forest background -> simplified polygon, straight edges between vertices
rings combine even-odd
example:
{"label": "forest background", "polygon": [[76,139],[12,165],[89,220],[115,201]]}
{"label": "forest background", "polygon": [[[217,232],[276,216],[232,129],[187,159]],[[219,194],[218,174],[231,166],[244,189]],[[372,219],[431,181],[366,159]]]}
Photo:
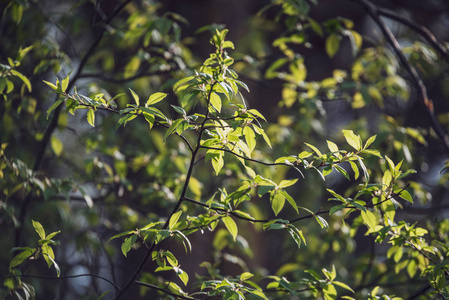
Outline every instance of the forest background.
{"label": "forest background", "polygon": [[216,0],[28,1],[0,1],[0,145],[0,297],[7,299],[337,299],[448,299],[449,263],[448,179],[449,77],[449,4],[445,1],[289,0],[255,1]]}

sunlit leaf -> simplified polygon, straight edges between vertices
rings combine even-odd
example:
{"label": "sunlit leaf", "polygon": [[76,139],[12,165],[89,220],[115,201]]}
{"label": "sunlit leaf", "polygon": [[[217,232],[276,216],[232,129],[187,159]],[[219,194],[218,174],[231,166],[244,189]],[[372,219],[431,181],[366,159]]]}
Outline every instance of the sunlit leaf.
{"label": "sunlit leaf", "polygon": [[223,217],[222,220],[235,242],[238,233],[238,229],[236,224],[234,220],[229,216],[225,216],[227,217]]}
{"label": "sunlit leaf", "polygon": [[335,34],[330,34],[326,40],[325,45],[325,50],[329,57],[333,58],[338,51],[340,46],[340,37]]}
{"label": "sunlit leaf", "polygon": [[153,105],[161,101],[166,98],[168,94],[166,93],[158,92],[153,94],[149,97],[149,98],[146,103],[146,107],[147,106]]}
{"label": "sunlit leaf", "polygon": [[87,112],[87,120],[89,124],[93,127],[95,127],[95,114],[93,109],[89,109]]}

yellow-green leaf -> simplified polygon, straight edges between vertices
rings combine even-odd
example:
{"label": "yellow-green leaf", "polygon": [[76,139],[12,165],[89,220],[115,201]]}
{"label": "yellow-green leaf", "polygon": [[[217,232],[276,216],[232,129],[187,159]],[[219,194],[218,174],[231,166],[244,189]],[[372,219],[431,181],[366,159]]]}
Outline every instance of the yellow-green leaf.
{"label": "yellow-green leaf", "polygon": [[212,92],[210,96],[210,104],[219,112],[221,112],[222,104],[222,102],[220,96],[214,92]]}
{"label": "yellow-green leaf", "polygon": [[182,214],[182,210],[181,210],[177,212],[172,215],[169,222],[169,230],[172,230],[178,221],[180,217]]}
{"label": "yellow-green leaf", "polygon": [[41,239],[45,239],[46,238],[45,231],[42,225],[37,221],[32,220],[33,227],[34,227],[36,232],[37,232]]}
{"label": "yellow-green leaf", "polygon": [[59,157],[61,154],[63,150],[63,144],[60,140],[60,139],[53,135],[51,138],[51,148],[55,154],[55,155]]}
{"label": "yellow-green leaf", "polygon": [[152,94],[147,101],[146,105],[149,106],[149,105],[153,105],[163,100],[168,94],[166,93],[159,92]]}
{"label": "yellow-green leaf", "polygon": [[271,197],[271,205],[274,212],[276,216],[277,216],[284,206],[285,202],[285,196],[280,192],[274,192],[272,196]]}
{"label": "yellow-green leaf", "polygon": [[130,88],[129,89],[130,91],[134,100],[135,100],[136,105],[139,106],[140,104],[140,99],[138,95]]}
{"label": "yellow-green leaf", "polygon": [[330,34],[326,40],[325,45],[325,50],[329,57],[333,58],[338,51],[340,46],[340,37],[335,34]]}
{"label": "yellow-green leaf", "polygon": [[362,141],[360,137],[360,136],[354,134],[352,130],[342,130],[344,136],[348,144],[358,151],[361,151],[362,149]]}
{"label": "yellow-green leaf", "polygon": [[28,91],[31,92],[32,88],[31,89],[31,84],[28,78],[19,72],[13,69],[12,68],[11,73],[14,75],[20,78],[24,83],[27,87]]}
{"label": "yellow-green leaf", "polygon": [[87,112],[87,120],[89,124],[93,127],[95,127],[95,114],[93,109],[89,109]]}
{"label": "yellow-green leaf", "polygon": [[225,216],[227,217],[222,218],[222,220],[224,223],[229,232],[235,241],[238,234],[238,230],[237,226],[235,222],[230,216]]}
{"label": "yellow-green leaf", "polygon": [[364,221],[369,227],[370,229],[375,230],[375,229],[378,224],[376,216],[371,211],[367,210],[365,211],[361,211],[361,215]]}

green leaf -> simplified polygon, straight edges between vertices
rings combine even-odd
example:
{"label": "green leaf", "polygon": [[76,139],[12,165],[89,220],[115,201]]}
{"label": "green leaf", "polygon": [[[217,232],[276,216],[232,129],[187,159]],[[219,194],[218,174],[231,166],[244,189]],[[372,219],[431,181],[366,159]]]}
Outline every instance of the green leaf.
{"label": "green leaf", "polygon": [[132,231],[125,231],[127,232],[123,232],[115,235],[108,240],[108,242],[109,242],[114,239],[127,235],[133,234],[136,232]]}
{"label": "green leaf", "polygon": [[299,213],[298,207],[294,199],[284,190],[280,190],[280,191],[285,198],[289,203],[295,210],[298,215]]}
{"label": "green leaf", "polygon": [[251,152],[253,151],[256,145],[255,134],[253,130],[248,126],[245,126],[243,130],[243,133],[245,137],[245,140],[247,144],[250,151]]}
{"label": "green leaf", "polygon": [[63,93],[66,92],[67,89],[69,84],[69,75],[61,81],[61,89]]}
{"label": "green leaf", "polygon": [[59,138],[54,135],[52,135],[51,140],[51,148],[55,154],[55,155],[59,157],[61,154],[63,150],[63,144],[60,140]]}
{"label": "green leaf", "polygon": [[45,239],[46,238],[45,231],[43,227],[39,222],[32,220],[32,223],[35,230],[37,232],[41,239]]}
{"label": "green leaf", "polygon": [[309,147],[320,157],[322,156],[322,153],[314,146],[308,143],[304,143]]}
{"label": "green leaf", "polygon": [[281,188],[285,188],[293,185],[299,180],[297,179],[292,179],[290,180],[282,180],[279,184],[278,186]]}
{"label": "green leaf", "polygon": [[152,94],[149,98],[146,103],[147,106],[153,105],[161,101],[165,98],[166,98],[168,94],[166,93],[158,92],[153,94]]}
{"label": "green leaf", "polygon": [[290,282],[285,278],[283,276],[279,282],[279,284],[292,294],[292,295],[297,296],[298,294],[299,293],[295,291],[295,289],[291,286]]}
{"label": "green leaf", "polygon": [[212,158],[211,163],[214,169],[216,175],[218,175],[220,171],[224,165],[224,160],[222,155],[217,155]]}
{"label": "green leaf", "polygon": [[375,140],[377,136],[375,135],[373,136],[372,136],[367,140],[365,144],[364,149],[368,148]]}
{"label": "green leaf", "polygon": [[281,192],[275,191],[273,192],[271,196],[271,206],[276,216],[277,216],[282,209],[285,203],[285,197]]}
{"label": "green leaf", "polygon": [[185,110],[181,107],[173,105],[171,105],[175,111],[184,116],[188,115],[187,114]]}
{"label": "green leaf", "polygon": [[399,197],[413,204],[413,199],[409,192],[406,190],[396,190],[395,193],[399,193]]}
{"label": "green leaf", "polygon": [[56,109],[63,101],[63,99],[60,99],[58,100],[52,104],[52,105],[47,111],[47,121],[52,111]]}
{"label": "green leaf", "polygon": [[10,270],[15,267],[19,265],[24,261],[27,259],[34,253],[35,249],[31,248],[28,248],[18,254],[10,261],[9,268]]}
{"label": "green leaf", "polygon": [[315,215],[315,218],[318,223],[322,229],[330,227],[329,226],[329,225],[327,221],[322,217],[317,215]]}
{"label": "green leaf", "polygon": [[10,72],[14,75],[20,78],[24,83],[27,87],[28,91],[31,92],[32,88],[31,89],[31,84],[28,78],[19,72],[13,69]]}
{"label": "green leaf", "polygon": [[313,31],[319,35],[321,37],[323,37],[324,34],[320,24],[313,19],[311,18],[308,19],[308,20],[311,27]]}
{"label": "green leaf", "polygon": [[338,146],[334,143],[330,141],[327,141],[327,143],[329,150],[333,153],[338,153],[339,151],[339,150]]}
{"label": "green leaf", "polygon": [[272,146],[271,147],[271,142],[269,138],[266,134],[263,129],[253,124],[254,131],[259,134],[262,135],[263,138],[269,147],[271,148]]}
{"label": "green leaf", "polygon": [[354,134],[352,130],[342,130],[344,136],[348,144],[358,151],[362,151],[362,142],[360,136]]}
{"label": "green leaf", "polygon": [[353,293],[355,293],[353,289],[346,284],[342,282],[338,281],[332,281],[333,284],[341,287],[352,292]]}
{"label": "green leaf", "polygon": [[95,114],[93,109],[89,109],[87,112],[87,120],[89,124],[93,127],[95,127]]}
{"label": "green leaf", "polygon": [[137,106],[140,106],[140,100],[138,95],[130,88],[129,89],[132,95],[133,99],[134,99]]}
{"label": "green leaf", "polygon": [[253,277],[255,275],[249,272],[245,272],[240,275],[240,280],[243,281],[247,280]]}
{"label": "green leaf", "polygon": [[189,277],[187,273],[182,270],[178,268],[174,268],[178,276],[184,284],[184,285],[188,285],[187,284],[189,280]]}
{"label": "green leaf", "polygon": [[369,180],[369,174],[366,167],[363,162],[361,158],[359,157],[357,157],[357,159],[359,163],[360,167],[361,167],[364,174],[365,180],[367,183]]}
{"label": "green leaf", "polygon": [[364,221],[369,227],[370,229],[375,230],[375,229],[378,224],[378,222],[376,217],[371,211],[367,210],[363,211],[361,211],[361,215]]}
{"label": "green leaf", "polygon": [[195,78],[197,76],[188,76],[190,77],[186,77],[181,79],[174,84],[173,89],[176,92],[174,93],[178,92],[178,89],[182,86]]}
{"label": "green leaf", "polygon": [[349,180],[350,180],[349,174],[348,174],[346,170],[345,170],[341,167],[339,165],[335,165],[334,167],[339,173],[343,175]]}
{"label": "green leaf", "polygon": [[145,119],[149,125],[150,130],[153,127],[155,119],[154,115],[151,115],[147,113],[143,113],[143,115]]}
{"label": "green leaf", "polygon": [[358,179],[360,175],[359,170],[357,166],[357,164],[352,161],[349,161],[351,167],[354,173],[354,176],[356,180]]}
{"label": "green leaf", "polygon": [[172,230],[178,221],[180,217],[182,214],[182,210],[181,210],[177,212],[172,215],[169,221],[169,230]]}
{"label": "green leaf", "polygon": [[337,212],[345,208],[346,208],[346,204],[342,204],[334,206],[330,209],[329,214],[330,215],[332,215]]}
{"label": "green leaf", "polygon": [[176,258],[170,251],[167,250],[163,252],[163,254],[167,260],[169,264],[173,267],[177,267],[179,264],[177,259]]}
{"label": "green leaf", "polygon": [[54,266],[57,273],[57,277],[60,277],[60,273],[61,273],[59,265],[58,265],[54,259],[54,255],[53,253],[53,257],[45,253],[42,254],[46,255],[44,257],[48,259],[51,263],[49,265],[50,268],[52,264]]}
{"label": "green leaf", "polygon": [[47,244],[43,245],[42,246],[42,254],[44,255],[44,259],[45,259],[49,268],[50,268],[53,262],[53,260],[55,256],[52,248]]}
{"label": "green leaf", "polygon": [[226,216],[222,218],[222,220],[224,223],[229,232],[235,241],[238,234],[238,228],[234,220],[229,216]]}
{"label": "green leaf", "polygon": [[119,119],[116,125],[116,129],[118,129],[121,125],[126,126],[127,123],[137,117],[137,115],[133,114],[127,114]]}
{"label": "green leaf", "polygon": [[354,47],[358,51],[360,50],[362,46],[363,40],[362,36],[357,32],[353,30],[349,30],[352,35],[353,39],[353,41],[351,38],[351,43],[354,42],[353,48]]}
{"label": "green leaf", "polygon": [[57,86],[54,84],[50,82],[43,80],[43,82],[47,84],[49,86],[54,90],[57,90]]}
{"label": "green leaf", "polygon": [[[331,189],[327,189],[327,191],[333,195],[336,199],[337,200],[341,201],[341,202],[345,203],[347,202],[346,199],[332,190]],[[331,200],[330,198],[329,200]],[[334,200],[333,198],[332,200]]]}
{"label": "green leaf", "polygon": [[337,293],[336,289],[334,285],[329,283],[323,288],[323,292],[324,298],[326,300],[335,300],[337,295]]}
{"label": "green leaf", "polygon": [[122,244],[121,248],[122,252],[123,253],[125,257],[127,257],[127,253],[132,249],[132,247],[135,243],[138,237],[137,235],[133,235],[129,237],[125,239],[125,240]]}
{"label": "green leaf", "polygon": [[210,96],[210,104],[219,112],[221,112],[222,104],[222,102],[220,96],[214,92],[212,92]]}
{"label": "green leaf", "polygon": [[334,34],[330,34],[327,38],[325,44],[325,50],[329,57],[333,58],[338,51],[340,46],[340,38],[338,35]]}
{"label": "green leaf", "polygon": [[178,119],[174,121],[167,131],[164,137],[163,142],[165,145],[166,140],[176,129],[184,119]]}

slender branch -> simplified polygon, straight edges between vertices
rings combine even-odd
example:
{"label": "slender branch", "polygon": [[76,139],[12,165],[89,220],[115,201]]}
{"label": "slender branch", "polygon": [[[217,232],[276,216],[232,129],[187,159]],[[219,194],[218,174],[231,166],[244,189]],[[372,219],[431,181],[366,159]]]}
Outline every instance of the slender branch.
{"label": "slender branch", "polygon": [[393,12],[389,10],[382,8],[377,8],[379,14],[394,20],[403,24],[407,26],[422,36],[434,49],[438,51],[443,58],[449,63],[449,52],[436,38],[432,33],[432,32],[425,27],[417,24],[408,19]]}
{"label": "slender branch", "polygon": [[[179,198],[175,206],[172,211],[169,215],[162,229],[166,229],[169,225],[169,222],[172,215],[176,213],[183,202],[185,197],[190,180],[192,175],[196,160],[197,155],[201,148],[201,142],[203,135],[205,131],[205,125],[208,120],[209,114],[209,108],[211,96],[215,83],[212,83],[207,98],[207,103],[206,107],[207,111],[206,116],[201,125],[200,128],[197,140],[196,145],[192,153],[189,167],[187,172],[185,181]],[[150,258],[152,253],[156,246],[155,240],[147,251],[143,259],[132,276],[129,279],[125,285],[115,298],[116,300],[120,298],[126,291],[129,287],[135,283],[137,279],[140,275],[144,267]]]}
{"label": "slender branch", "polygon": [[231,150],[224,148],[219,148],[204,146],[202,146],[200,147],[204,149],[217,150],[230,153],[236,156],[245,160],[268,166],[275,166],[279,165],[286,166],[290,166],[284,163],[269,163],[247,157],[236,153]]}
{"label": "slender branch", "polygon": [[120,291],[120,287],[110,280],[102,276],[93,274],[87,274],[69,275],[57,277],[55,276],[48,276],[28,275],[24,275],[26,274],[19,275],[9,274],[5,276],[8,277],[15,277],[36,278],[41,279],[62,280],[75,278],[82,277],[91,277],[98,278],[109,283],[111,285],[118,291]]}
{"label": "slender branch", "polygon": [[[51,136],[56,128],[57,126],[59,116],[62,106],[58,106],[54,111],[51,119],[46,129],[42,140],[37,150],[35,164],[34,162],[33,171],[39,170],[46,150],[49,144]],[[91,45],[81,60],[79,66],[67,88],[68,91],[73,87],[76,81],[79,77],[88,59],[100,42],[106,30],[106,26],[104,26],[98,37]],[[32,197],[30,191],[25,198],[21,206],[18,216],[18,223],[20,224],[15,231],[15,244],[19,246],[21,238],[24,220]],[[105,24],[109,24],[114,18],[126,5],[133,0],[126,0],[116,9],[106,21]]]}
{"label": "slender branch", "polygon": [[428,97],[426,88],[415,69],[411,65],[403,53],[402,53],[400,45],[391,31],[379,17],[380,13],[378,8],[367,0],[353,0],[365,9],[365,10],[377,24],[403,66],[404,66],[407,72],[410,76],[418,92],[418,97],[420,101],[425,107],[430,118],[431,124],[432,127],[440,139],[443,143],[446,152],[449,154],[449,138],[435,116],[433,101]]}
{"label": "slender branch", "polygon": [[232,211],[226,210],[228,209],[218,208],[214,207],[214,208],[208,206],[208,205],[190,198],[186,197],[184,197],[184,200],[195,204],[212,210],[225,212],[234,216],[239,219],[257,223],[265,223],[270,221],[270,219],[255,219],[244,217]]}
{"label": "slender branch", "polygon": [[180,299],[185,299],[192,300],[197,298],[195,298],[189,297],[178,294],[173,293],[157,286],[147,283],[139,281],[135,281],[135,284],[157,290],[169,295],[173,296]]}
{"label": "slender branch", "polygon": [[[99,106],[94,108],[98,110],[102,110],[118,114],[120,114],[120,111],[116,109],[109,107],[103,107]],[[189,141],[186,137],[181,134],[174,132],[174,133],[182,139],[188,147],[191,153],[192,151],[193,153],[193,148]],[[171,127],[169,125],[156,120],[155,120],[153,124],[167,128]],[[74,97],[68,94],[65,94],[64,96],[73,100],[78,101]],[[134,113],[125,113],[128,114],[133,114],[138,116],[144,118],[144,115],[142,113],[138,114]],[[94,106],[88,104],[82,103],[80,103],[81,106],[90,107],[94,107]]]}
{"label": "slender branch", "polygon": [[[58,106],[54,111],[50,122],[46,129],[44,136],[40,145],[37,152],[35,164],[32,170],[38,170],[39,168],[46,149],[49,143],[51,135],[56,128],[59,115],[61,110],[61,106]],[[83,69],[88,60],[102,39],[106,31],[106,26],[103,26],[101,32],[91,45],[82,58],[78,67],[78,68],[73,77],[70,81],[67,90],[70,90],[74,86],[75,82],[79,79]],[[105,25],[109,24],[115,17],[126,5],[133,0],[126,0],[112,13],[106,21]]]}

